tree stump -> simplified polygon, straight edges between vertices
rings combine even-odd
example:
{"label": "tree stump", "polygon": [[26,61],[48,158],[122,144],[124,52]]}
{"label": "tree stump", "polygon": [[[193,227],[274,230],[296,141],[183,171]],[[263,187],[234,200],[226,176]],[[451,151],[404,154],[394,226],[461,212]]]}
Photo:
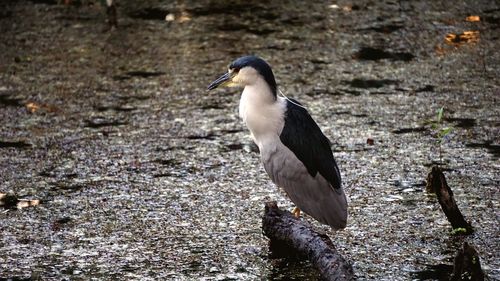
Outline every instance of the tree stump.
{"label": "tree stump", "polygon": [[289,212],[280,210],[275,202],[270,202],[265,204],[265,212],[263,218],[263,232],[270,240],[270,249],[274,255],[284,257],[296,256],[298,255],[307,257],[318,270],[324,280],[354,280],[354,275],[352,267],[337,251],[329,237],[325,234],[321,234],[313,230],[310,225],[296,218]]}
{"label": "tree stump", "polygon": [[458,251],[454,261],[454,267],[453,274],[450,280],[451,281],[469,280],[472,281],[484,281],[485,277],[484,273],[481,268],[480,261],[477,251],[471,246],[466,242],[464,242],[462,248]]}
{"label": "tree stump", "polygon": [[441,206],[444,213],[451,224],[454,230],[459,229],[464,229],[466,234],[470,234],[474,231],[470,223],[466,221],[459,209],[453,196],[453,192],[447,183],[444,175],[442,171],[438,166],[434,166],[429,174],[428,173],[426,191],[435,193]]}

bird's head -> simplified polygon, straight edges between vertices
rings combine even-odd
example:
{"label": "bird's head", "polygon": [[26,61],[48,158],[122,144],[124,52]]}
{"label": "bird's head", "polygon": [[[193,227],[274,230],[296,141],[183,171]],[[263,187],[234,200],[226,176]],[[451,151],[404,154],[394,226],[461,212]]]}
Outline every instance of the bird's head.
{"label": "bird's head", "polygon": [[257,83],[263,79],[266,82],[274,96],[276,96],[276,90],[277,88],[275,79],[273,73],[269,64],[259,57],[253,56],[244,56],[233,61],[228,68],[228,72],[219,77],[208,86],[208,90],[212,90],[220,86],[224,86],[233,87],[237,86],[242,87],[248,86]]}

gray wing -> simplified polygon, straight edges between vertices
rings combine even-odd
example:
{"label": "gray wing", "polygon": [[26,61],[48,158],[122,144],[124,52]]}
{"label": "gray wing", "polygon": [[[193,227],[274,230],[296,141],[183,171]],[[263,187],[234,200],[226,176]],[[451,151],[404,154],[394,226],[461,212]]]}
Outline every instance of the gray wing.
{"label": "gray wing", "polygon": [[278,141],[277,144],[265,146],[261,147],[261,156],[266,171],[274,182],[285,190],[290,199],[303,211],[322,223],[329,225],[335,229],[345,228],[347,219],[347,200],[342,188],[335,189],[331,187],[330,182],[325,179],[322,175],[318,173],[313,177],[305,166],[290,149]]}

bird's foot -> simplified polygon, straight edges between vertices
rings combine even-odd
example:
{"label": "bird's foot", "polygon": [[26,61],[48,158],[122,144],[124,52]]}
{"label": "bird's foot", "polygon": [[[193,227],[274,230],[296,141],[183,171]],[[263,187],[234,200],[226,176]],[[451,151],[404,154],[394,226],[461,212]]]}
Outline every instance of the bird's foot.
{"label": "bird's foot", "polygon": [[301,210],[297,207],[296,207],[292,210],[292,214],[297,218],[301,217],[300,216]]}

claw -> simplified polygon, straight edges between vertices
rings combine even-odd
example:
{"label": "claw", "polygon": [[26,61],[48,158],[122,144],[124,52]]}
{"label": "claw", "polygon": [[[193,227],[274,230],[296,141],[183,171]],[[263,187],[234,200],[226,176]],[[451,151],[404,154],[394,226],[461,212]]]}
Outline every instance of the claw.
{"label": "claw", "polygon": [[297,207],[296,207],[292,210],[292,214],[297,218],[301,217],[300,216],[301,210]]}

